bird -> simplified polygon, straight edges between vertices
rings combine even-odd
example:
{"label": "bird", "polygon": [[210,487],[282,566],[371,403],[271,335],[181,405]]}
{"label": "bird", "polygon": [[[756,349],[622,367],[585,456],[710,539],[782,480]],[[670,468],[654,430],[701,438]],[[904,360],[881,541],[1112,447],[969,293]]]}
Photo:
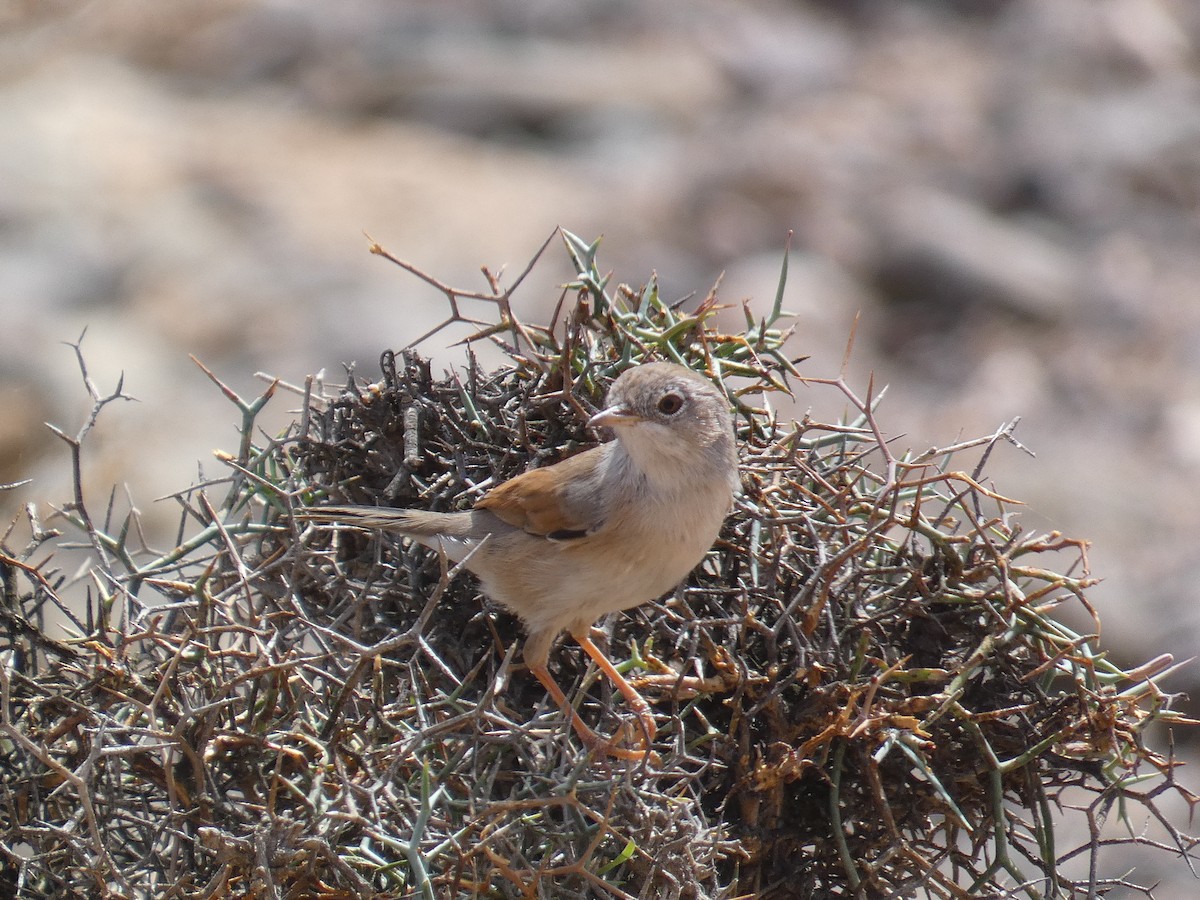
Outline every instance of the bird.
{"label": "bird", "polygon": [[[564,713],[586,747],[619,758],[639,760],[650,754],[657,727],[649,705],[590,638],[591,625],[607,614],[639,606],[675,588],[701,562],[716,539],[739,488],[737,453],[731,408],[725,394],[703,375],[673,362],[644,362],[624,370],[611,385],[604,408],[589,419],[588,427],[611,429],[615,439],[548,466],[530,469],[488,491],[467,511],[445,512],[364,506],[314,506],[296,512],[302,520],[396,533],[443,554],[476,575],[485,594],[517,615],[527,632],[523,655],[527,667]],[[602,738],[583,721],[547,668],[554,640],[565,630],[618,689],[641,723],[642,749],[623,748],[618,737]]]}

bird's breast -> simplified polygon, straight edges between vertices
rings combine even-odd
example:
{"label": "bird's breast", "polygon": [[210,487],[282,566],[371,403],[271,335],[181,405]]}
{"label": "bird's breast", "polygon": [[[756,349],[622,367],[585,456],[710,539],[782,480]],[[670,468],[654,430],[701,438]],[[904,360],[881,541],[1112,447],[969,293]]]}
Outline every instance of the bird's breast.
{"label": "bird's breast", "polygon": [[486,594],[518,614],[531,630],[568,628],[583,621],[589,624],[607,613],[630,608],[657,598],[676,587],[699,564],[715,540],[733,499],[727,480],[698,480],[670,490],[644,479],[624,479],[629,491],[615,496],[602,517],[602,524],[584,537],[555,541],[504,525],[487,513],[475,512],[480,520],[493,522],[488,539],[465,564],[479,576]]}

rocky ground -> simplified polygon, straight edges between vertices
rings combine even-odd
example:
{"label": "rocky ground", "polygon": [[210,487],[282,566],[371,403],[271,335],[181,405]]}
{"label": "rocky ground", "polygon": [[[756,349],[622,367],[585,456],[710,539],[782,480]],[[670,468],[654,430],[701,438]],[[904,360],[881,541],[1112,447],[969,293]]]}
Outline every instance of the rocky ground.
{"label": "rocky ground", "polygon": [[[852,0],[800,2],[465,0],[293,4],[275,0],[177,0],[168,7],[114,0],[102,4],[12,3],[0,15],[0,483],[33,476],[33,484],[0,496],[4,509],[66,498],[66,452],[41,423],[77,426],[89,405],[68,342],[80,336],[93,379],[110,389],[121,371],[137,403],[108,409],[88,450],[88,487],[99,493],[120,482],[153,522],[156,497],[186,485],[234,435],[234,411],[187,359],[192,352],[241,391],[255,390],[257,370],[293,379],[355,359],[370,372],[382,348],[405,345],[443,315],[439,295],[367,251],[364,234],[454,285],[483,287],[479,265],[518,271],[557,224],[605,240],[603,257],[622,280],[638,283],[656,269],[667,295],[703,294],[722,271],[724,299],[770,303],[788,230],[796,232],[786,307],[797,313],[796,353],[814,376],[836,373],[855,314],[861,315],[850,373],[864,391],[869,373],[891,385],[881,422],[915,449],[992,431],[1015,415],[1036,460],[1005,447],[989,468],[1002,492],[1028,501],[1027,524],[1089,538],[1106,641],[1128,662],[1164,651],[1193,656],[1200,627],[1196,582],[1200,435],[1200,6],[1190,0]],[[555,245],[517,298],[530,318],[549,308],[569,270]],[[798,401],[832,415],[834,395],[812,387]],[[440,335],[422,347],[448,365],[462,357]],[[1197,667],[1172,685],[1196,694]],[[271,423],[292,416],[282,399]]]}

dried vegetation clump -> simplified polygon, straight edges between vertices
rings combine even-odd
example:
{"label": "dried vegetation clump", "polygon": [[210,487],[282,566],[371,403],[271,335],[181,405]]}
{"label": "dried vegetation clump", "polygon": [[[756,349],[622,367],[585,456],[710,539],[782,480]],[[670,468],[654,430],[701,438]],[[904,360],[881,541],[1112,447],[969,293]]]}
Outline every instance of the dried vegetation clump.
{"label": "dried vegetation clump", "polygon": [[[31,536],[21,548],[5,536],[0,682],[0,878],[18,896],[210,897],[843,897],[1086,896],[1137,881],[1105,866],[1104,847],[1153,841],[1188,860],[1194,843],[1163,811],[1166,796],[1194,799],[1175,779],[1175,763],[1143,740],[1150,724],[1180,722],[1158,682],[1172,667],[1168,659],[1124,672],[1055,617],[1063,603],[1090,609],[1083,542],[1023,532],[983,465],[1013,430],[914,456],[897,456],[876,417],[877,396],[859,396],[843,378],[804,380],[844,397],[852,422],[780,419],[767,402],[802,378],[785,354],[780,293],[770,314],[732,335],[714,327],[715,291],[688,314],[662,301],[655,286],[609,289],[590,245],[563,234],[577,273],[548,326],[519,322],[498,279],[482,294],[457,291],[393,259],[445,293],[451,317],[508,351],[510,367],[436,377],[417,355],[384,353],[381,379],[328,392],[313,378],[297,389],[275,382],[253,402],[224,389],[242,417],[242,445],[222,458],[227,473],[180,491],[176,547],[152,552],[140,538],[136,514],[95,513],[80,490],[61,512],[60,535],[30,513]],[[744,492],[709,558],[673,596],[607,623],[610,653],[654,704],[659,726],[654,759],[638,764],[585,753],[558,710],[519,664],[520,625],[435,554],[377,534],[302,526],[291,514],[300,506],[328,501],[457,509],[528,466],[551,463],[592,442],[583,425],[621,369],[648,358],[674,358],[714,377],[737,408]],[[551,657],[556,676],[597,731],[618,732],[630,713],[569,641]],[[269,440],[254,430],[261,406],[289,388],[303,401],[293,429]],[[77,469],[94,416],[122,392],[102,397],[83,372],[96,410],[69,443]],[[83,575],[67,577],[59,557],[73,542],[89,556]],[[1071,814],[1085,825],[1075,847],[1059,843]],[[51,615],[67,616],[69,638],[51,636]],[[1104,830],[1109,815],[1132,823],[1127,832]],[[481,322],[462,313],[471,303],[493,313]],[[1158,820],[1162,839],[1141,831],[1145,818]]]}

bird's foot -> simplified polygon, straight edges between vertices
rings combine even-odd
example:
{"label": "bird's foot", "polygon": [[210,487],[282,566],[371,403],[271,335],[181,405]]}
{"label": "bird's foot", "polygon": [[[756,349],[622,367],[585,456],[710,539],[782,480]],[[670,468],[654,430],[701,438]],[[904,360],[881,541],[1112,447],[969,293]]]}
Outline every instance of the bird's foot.
{"label": "bird's foot", "polygon": [[622,727],[616,735],[606,739],[588,729],[593,740],[580,736],[591,751],[596,753],[614,758],[640,763],[644,762],[656,767],[661,765],[661,759],[659,755],[650,745],[648,741],[640,748],[627,746],[628,727]]}
{"label": "bird's foot", "polygon": [[653,674],[639,676],[631,680],[632,685],[639,691],[652,688],[664,691],[667,696],[680,700],[688,700],[700,695],[721,694],[728,693],[736,687],[739,679],[736,672],[731,675],[725,673],[709,676],[684,676],[673,672],[669,674]]}

